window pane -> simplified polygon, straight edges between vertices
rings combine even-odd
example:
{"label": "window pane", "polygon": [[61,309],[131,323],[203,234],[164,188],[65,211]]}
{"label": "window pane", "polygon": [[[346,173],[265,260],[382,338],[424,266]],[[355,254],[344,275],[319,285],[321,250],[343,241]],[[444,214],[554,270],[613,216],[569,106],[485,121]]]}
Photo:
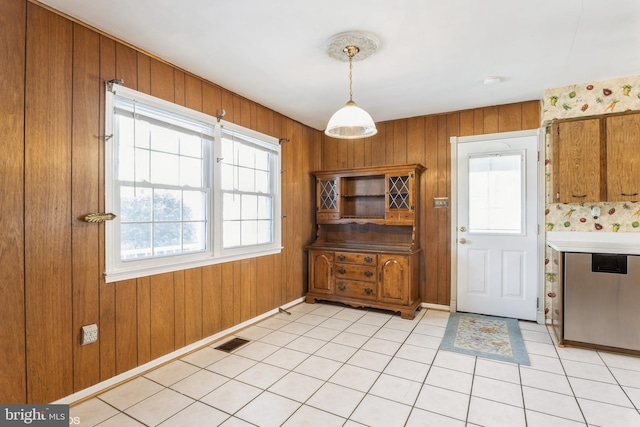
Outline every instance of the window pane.
{"label": "window pane", "polygon": [[258,243],[257,228],[257,221],[242,221],[242,229],[241,234],[242,232],[241,242],[243,246],[250,245],[254,245]]}
{"label": "window pane", "polygon": [[135,123],[135,146],[141,148],[148,149],[150,148],[151,132],[151,126],[148,122],[144,121],[137,120]]}
{"label": "window pane", "polygon": [[243,168],[238,168],[238,190],[242,191],[251,192],[255,192],[255,172],[253,169]]}
{"label": "window pane", "polygon": [[241,196],[230,193],[223,193],[223,220],[239,220],[241,217],[240,213],[241,211]]}
{"label": "window pane", "polygon": [[184,252],[188,252],[201,251],[206,249],[206,231],[204,222],[187,222],[183,224],[183,248]]}
{"label": "window pane", "polygon": [[203,221],[207,219],[206,210],[206,201],[207,193],[200,191],[183,191],[183,220],[194,220]]}
{"label": "window pane", "polygon": [[177,154],[179,153],[179,138],[180,134],[170,129],[153,125],[151,132],[151,150]]}
{"label": "window pane", "polygon": [[179,156],[175,155],[167,154],[156,152],[151,152],[151,182],[158,184],[170,184],[177,185],[179,182]]}
{"label": "window pane", "polygon": [[257,222],[258,226],[257,235],[257,243],[262,244],[271,243],[272,239],[271,221],[266,221],[262,220]]}
{"label": "window pane", "polygon": [[469,232],[478,232],[522,233],[523,181],[523,154],[513,155],[493,155],[469,158]]}
{"label": "window pane", "polygon": [[225,138],[222,141],[221,151],[222,161],[228,164],[235,164],[234,148],[234,144],[232,140]]}
{"label": "window pane", "polygon": [[258,219],[258,204],[257,206],[258,197],[254,195],[242,195],[242,220],[253,219]]}
{"label": "window pane", "polygon": [[265,171],[255,171],[256,183],[256,187],[254,191],[264,193],[270,193],[270,188],[269,173]]}
{"label": "window pane", "polygon": [[151,214],[152,212],[152,191],[146,188],[124,187],[124,186],[120,188],[121,193],[120,194],[121,203],[120,210],[120,218],[121,222],[149,222],[152,218]]}
{"label": "window pane", "polygon": [[121,224],[121,259],[126,260],[151,256],[152,252],[151,247],[151,231],[152,229],[151,224]]}
{"label": "window pane", "polygon": [[149,156],[150,154],[149,150],[138,148],[137,147],[134,154],[136,159],[134,159],[135,165],[135,178],[134,178],[136,182],[150,182],[150,160]]}
{"label": "window pane", "polygon": [[181,218],[182,203],[181,198],[181,190],[158,190],[160,189],[154,191],[154,221],[179,221]]}
{"label": "window pane", "polygon": [[234,170],[235,168],[231,165],[225,164],[221,164],[221,190],[234,190]]}
{"label": "window pane", "polygon": [[255,157],[256,163],[255,168],[265,171],[269,170],[269,166],[270,154],[264,151],[260,151],[256,150],[256,159]]}
{"label": "window pane", "polygon": [[134,166],[134,148],[129,146],[119,146],[118,180],[125,181],[134,181],[134,175],[135,171]]}
{"label": "window pane", "polygon": [[272,201],[271,197],[260,196],[258,199],[258,209],[257,218],[262,219],[272,219]]}
{"label": "window pane", "polygon": [[236,144],[238,152],[237,164],[242,167],[253,168],[255,167],[255,153],[254,155],[255,150],[251,147],[241,144]]}
{"label": "window pane", "polygon": [[203,177],[202,175],[203,169],[202,165],[203,163],[201,159],[192,158],[188,157],[180,157],[180,185],[182,186],[201,187],[203,182]]}
{"label": "window pane", "polygon": [[202,146],[202,142],[203,142],[201,138],[193,135],[180,135],[180,154],[184,156],[188,156],[192,157],[201,158],[203,157]]}
{"label": "window pane", "polygon": [[180,253],[181,249],[180,223],[156,223],[154,226],[154,255],[166,255]]}
{"label": "window pane", "polygon": [[240,221],[223,221],[223,248],[230,248],[240,246]]}

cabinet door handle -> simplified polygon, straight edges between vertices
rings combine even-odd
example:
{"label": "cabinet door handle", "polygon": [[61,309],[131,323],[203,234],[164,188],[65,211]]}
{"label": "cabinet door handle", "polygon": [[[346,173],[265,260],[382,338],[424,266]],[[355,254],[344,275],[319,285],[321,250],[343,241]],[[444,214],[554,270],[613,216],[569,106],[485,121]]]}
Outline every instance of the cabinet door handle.
{"label": "cabinet door handle", "polygon": [[632,193],[633,194],[629,194],[622,192],[624,193],[621,193],[622,196],[633,197],[633,196],[637,196],[638,194],[638,192]]}
{"label": "cabinet door handle", "polygon": [[339,286],[338,284],[338,288],[341,292],[342,291],[346,290],[346,286],[342,284],[340,284]]}
{"label": "cabinet door handle", "polygon": [[365,257],[364,260],[365,262],[370,263],[374,260],[373,259],[372,257]]}
{"label": "cabinet door handle", "polygon": [[344,261],[346,257],[344,255],[340,255],[337,257],[339,261]]}
{"label": "cabinet door handle", "polygon": [[342,269],[339,269],[337,270],[339,274],[345,274],[346,272],[346,270],[341,268]]}
{"label": "cabinet door handle", "polygon": [[367,277],[372,277],[374,273],[370,271],[365,271],[364,274]]}
{"label": "cabinet door handle", "polygon": [[373,291],[371,288],[365,288],[364,290],[365,294],[370,295],[374,292]]}
{"label": "cabinet door handle", "polygon": [[578,195],[572,194],[572,197],[579,198],[583,198],[587,196],[587,194],[582,195]]}

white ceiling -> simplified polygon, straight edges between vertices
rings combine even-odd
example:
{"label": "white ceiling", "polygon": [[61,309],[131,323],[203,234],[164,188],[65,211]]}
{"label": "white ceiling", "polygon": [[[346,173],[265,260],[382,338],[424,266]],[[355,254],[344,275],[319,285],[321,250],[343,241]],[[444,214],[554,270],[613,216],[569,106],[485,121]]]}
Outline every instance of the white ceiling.
{"label": "white ceiling", "polygon": [[[640,74],[640,1],[632,0],[305,0],[39,0],[47,5],[236,93],[319,130],[323,130],[331,114],[348,100],[348,64],[330,58],[324,51],[324,42],[336,33],[352,30],[371,32],[382,40],[378,52],[364,61],[354,62],[353,81],[354,100],[371,114],[376,122],[542,98],[543,89]],[[482,82],[486,76],[503,76],[503,83],[486,87]]]}

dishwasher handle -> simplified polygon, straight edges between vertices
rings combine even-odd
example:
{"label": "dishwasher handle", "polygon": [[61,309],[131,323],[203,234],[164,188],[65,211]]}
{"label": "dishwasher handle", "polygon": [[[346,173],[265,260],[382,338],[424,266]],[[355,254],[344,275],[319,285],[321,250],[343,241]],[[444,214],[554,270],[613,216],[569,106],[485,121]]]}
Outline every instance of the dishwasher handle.
{"label": "dishwasher handle", "polygon": [[621,274],[627,274],[627,255],[613,254],[602,254],[594,253],[592,256],[592,272],[600,273]]}

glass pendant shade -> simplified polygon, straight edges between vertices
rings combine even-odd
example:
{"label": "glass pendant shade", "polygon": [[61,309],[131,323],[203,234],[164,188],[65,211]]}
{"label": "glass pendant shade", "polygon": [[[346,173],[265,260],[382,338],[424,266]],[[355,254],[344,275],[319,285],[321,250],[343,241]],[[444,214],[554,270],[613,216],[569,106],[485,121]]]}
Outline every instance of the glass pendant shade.
{"label": "glass pendant shade", "polygon": [[369,137],[375,135],[377,132],[374,121],[368,113],[357,105],[354,101],[350,100],[344,106],[333,114],[326,127],[325,134],[331,137],[342,139],[352,139]]}

